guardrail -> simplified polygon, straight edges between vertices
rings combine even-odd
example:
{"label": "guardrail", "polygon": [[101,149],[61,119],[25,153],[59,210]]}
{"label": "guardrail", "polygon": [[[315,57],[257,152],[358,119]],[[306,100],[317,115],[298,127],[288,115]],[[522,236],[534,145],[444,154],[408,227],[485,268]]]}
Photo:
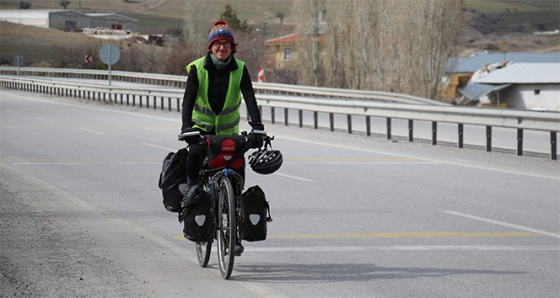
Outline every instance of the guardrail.
{"label": "guardrail", "polygon": [[[275,123],[275,109],[284,109],[284,124],[288,125],[288,110],[297,110],[299,114],[299,126],[303,127],[303,111],[313,112],[313,128],[318,129],[318,113],[329,113],[330,125],[330,130],[334,131],[334,114],[342,114],[347,116],[348,133],[353,133],[352,126],[352,116],[364,116],[366,120],[366,135],[371,136],[371,117],[379,117],[386,118],[386,139],[392,139],[392,119],[408,119],[408,139],[411,143],[414,138],[413,133],[414,121],[430,121],[432,130],[431,141],[433,145],[437,145],[437,127],[439,122],[458,124],[457,143],[458,148],[463,148],[463,125],[468,124],[486,127],[486,151],[492,151],[492,127],[513,128],[517,130],[517,155],[523,155],[523,133],[525,129],[550,132],[550,159],[557,160],[557,133],[560,129],[560,113],[554,112],[512,110],[502,109],[484,109],[467,107],[441,106],[421,104],[386,103],[360,99],[347,99],[271,94],[259,94],[259,106],[271,108],[271,122]],[[144,86],[140,89],[136,86],[111,86],[99,84],[49,80],[0,75],[0,84],[7,88],[53,95],[79,98],[158,109],[180,111],[183,94],[183,89],[167,87],[148,87]]]}
{"label": "guardrail", "polygon": [[[284,84],[264,83],[255,82],[253,86],[257,94],[279,94],[305,96],[336,98],[348,98],[412,104],[423,104],[447,106],[449,104],[429,99],[403,94],[375,91],[354,90],[333,88],[325,88]],[[108,71],[104,70],[72,69],[18,67],[0,67],[0,75],[18,76],[25,77],[34,77],[38,78],[43,77],[68,78],[104,80],[108,80]],[[119,71],[111,71],[111,81],[117,81],[168,87],[184,89],[186,85],[186,76],[143,73]]]}

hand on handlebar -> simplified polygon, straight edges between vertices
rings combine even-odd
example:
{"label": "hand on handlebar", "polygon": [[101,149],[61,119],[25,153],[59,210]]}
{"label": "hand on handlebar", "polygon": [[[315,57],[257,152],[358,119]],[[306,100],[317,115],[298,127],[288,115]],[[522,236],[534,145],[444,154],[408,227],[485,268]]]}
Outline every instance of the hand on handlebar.
{"label": "hand on handlebar", "polygon": [[201,136],[200,131],[194,128],[188,128],[180,134],[179,133],[178,139],[187,142],[189,145],[194,144],[200,142],[201,138]]}
{"label": "hand on handlebar", "polygon": [[264,142],[264,138],[266,135],[266,133],[264,129],[264,125],[261,123],[256,123],[250,122],[252,129],[248,136],[248,141],[251,145],[251,148],[259,148],[263,146]]}

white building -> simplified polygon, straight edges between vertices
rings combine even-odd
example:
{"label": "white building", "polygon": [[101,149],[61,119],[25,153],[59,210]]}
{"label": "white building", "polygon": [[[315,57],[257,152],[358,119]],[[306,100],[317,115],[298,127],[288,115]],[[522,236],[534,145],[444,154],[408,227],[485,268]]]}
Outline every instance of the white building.
{"label": "white building", "polygon": [[560,111],[560,63],[509,63],[483,69],[475,73],[467,86],[459,89],[467,101],[481,105],[488,105],[506,107],[516,109],[537,110]]}
{"label": "white building", "polygon": [[109,13],[100,14],[98,13],[92,13],[86,14],[69,10],[21,10],[0,10],[0,20],[26,25],[69,31],[79,31],[85,28],[95,28],[97,27],[134,32],[138,32],[138,20],[117,14]]}

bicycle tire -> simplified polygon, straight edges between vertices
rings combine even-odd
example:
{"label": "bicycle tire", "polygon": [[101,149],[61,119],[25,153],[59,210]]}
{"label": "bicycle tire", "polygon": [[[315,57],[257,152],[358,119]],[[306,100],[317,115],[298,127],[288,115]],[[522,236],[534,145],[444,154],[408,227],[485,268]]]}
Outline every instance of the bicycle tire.
{"label": "bicycle tire", "polygon": [[219,266],[221,274],[224,279],[229,279],[233,270],[234,260],[235,255],[234,255],[237,233],[237,228],[235,202],[235,198],[231,181],[226,177],[221,177],[218,190],[218,225],[217,229],[218,247],[218,254]]}
{"label": "bicycle tire", "polygon": [[210,257],[212,245],[212,241],[207,241],[209,242],[204,242],[196,243],[196,249],[198,261],[199,265],[204,268],[207,267]]}

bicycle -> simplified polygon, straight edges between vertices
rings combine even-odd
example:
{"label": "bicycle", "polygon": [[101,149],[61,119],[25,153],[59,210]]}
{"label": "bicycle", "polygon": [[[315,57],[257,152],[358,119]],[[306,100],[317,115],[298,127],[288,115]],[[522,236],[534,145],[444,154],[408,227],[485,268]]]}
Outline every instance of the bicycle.
{"label": "bicycle", "polygon": [[[246,152],[252,147],[248,139],[248,134],[245,132],[240,135],[222,136],[218,136],[210,135],[202,136],[208,144],[216,139],[230,138],[241,147],[230,160],[229,159],[223,167],[213,168],[209,165],[209,154],[206,156],[200,177],[204,181],[203,188],[210,196],[213,203],[214,239],[204,242],[196,242],[196,249],[198,262],[201,267],[207,267],[211,255],[212,243],[216,238],[217,244],[218,261],[221,275],[225,279],[229,279],[232,273],[235,259],[235,247],[238,241],[238,224],[237,220],[240,211],[236,199],[239,198],[243,189],[244,179],[240,174],[230,167],[233,162],[243,157]],[[179,135],[179,141],[187,137],[200,136],[200,132],[190,132]],[[260,133],[264,134],[265,148],[271,144],[273,137],[266,136],[265,131],[252,133]]]}

